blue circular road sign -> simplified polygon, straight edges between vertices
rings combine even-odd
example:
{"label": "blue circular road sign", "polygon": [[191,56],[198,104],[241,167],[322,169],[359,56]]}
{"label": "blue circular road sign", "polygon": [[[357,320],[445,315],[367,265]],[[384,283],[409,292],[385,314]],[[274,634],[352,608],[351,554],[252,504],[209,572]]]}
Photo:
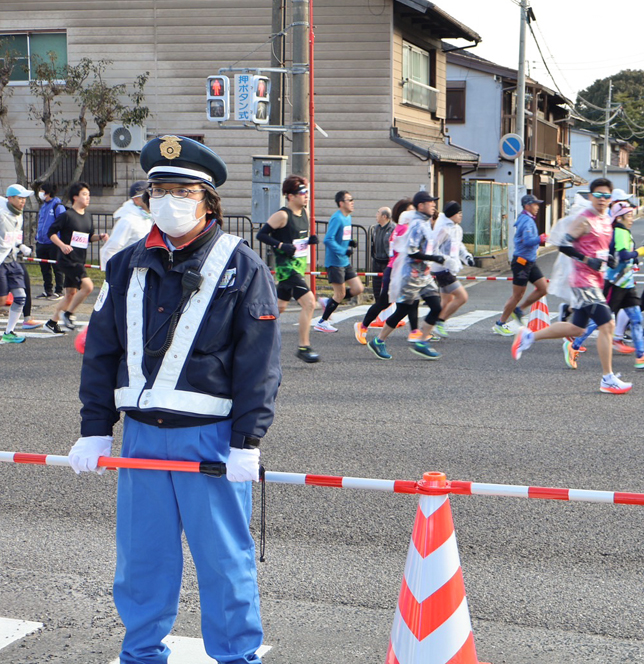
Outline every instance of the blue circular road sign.
{"label": "blue circular road sign", "polygon": [[506,159],[514,161],[521,155],[524,149],[524,144],[522,139],[518,134],[512,133],[507,133],[501,139],[499,145],[499,150],[502,157]]}

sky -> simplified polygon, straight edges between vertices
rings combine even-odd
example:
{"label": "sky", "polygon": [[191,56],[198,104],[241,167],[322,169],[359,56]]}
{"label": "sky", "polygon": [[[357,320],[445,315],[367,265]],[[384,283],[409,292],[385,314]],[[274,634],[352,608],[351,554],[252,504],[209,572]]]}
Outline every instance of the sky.
{"label": "sky", "polygon": [[[625,69],[644,69],[644,42],[638,35],[644,22],[644,3],[640,0],[611,0],[607,2],[596,0],[528,0],[537,20],[531,24],[554,80],[564,94],[574,101],[578,92],[586,88],[598,79],[608,77]],[[518,65],[520,18],[519,0],[435,0],[436,5],[480,35],[483,40],[472,52],[495,63],[516,69]],[[542,84],[556,89],[535,45],[535,41],[528,28],[526,34],[527,74]]]}

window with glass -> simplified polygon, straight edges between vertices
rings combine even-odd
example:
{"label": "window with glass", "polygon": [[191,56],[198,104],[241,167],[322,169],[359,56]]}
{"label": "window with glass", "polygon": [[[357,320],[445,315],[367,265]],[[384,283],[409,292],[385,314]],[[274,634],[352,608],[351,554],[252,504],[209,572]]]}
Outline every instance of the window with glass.
{"label": "window with glass", "polygon": [[454,123],[464,123],[466,118],[465,114],[466,108],[465,104],[466,96],[466,81],[448,81],[446,93],[446,121]]}
{"label": "window with glass", "polygon": [[27,32],[23,33],[0,33],[0,66],[4,66],[7,56],[13,57],[15,63],[10,78],[10,82],[28,82],[35,79],[37,65],[41,62],[49,62],[50,58],[49,54],[53,52],[56,57],[56,65],[61,73],[61,78],[64,78],[64,72],[67,65],[67,36],[65,32]]}
{"label": "window with glass", "polygon": [[429,110],[436,110],[435,96],[437,91],[430,87],[431,65],[430,53],[408,42],[403,42],[403,102]]}

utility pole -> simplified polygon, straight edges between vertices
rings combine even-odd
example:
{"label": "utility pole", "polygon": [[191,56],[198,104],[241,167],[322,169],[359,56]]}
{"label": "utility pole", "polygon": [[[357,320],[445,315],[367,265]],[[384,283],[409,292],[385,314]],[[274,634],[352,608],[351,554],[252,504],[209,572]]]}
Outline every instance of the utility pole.
{"label": "utility pole", "polygon": [[[271,67],[276,68],[284,67],[285,41],[284,31],[285,27],[285,0],[273,0],[272,13],[272,33],[274,37],[271,50]],[[269,124],[275,126],[284,125],[283,108],[284,73],[272,72],[271,76],[270,111]],[[284,155],[284,138],[282,132],[269,132],[268,146],[270,155]]]}
{"label": "utility pole", "polygon": [[292,95],[293,99],[292,122],[294,126],[292,146],[292,172],[310,179],[310,159],[308,130],[309,118],[309,75],[308,71],[309,59],[309,0],[293,0],[293,67],[294,71],[293,76]]}
{"label": "utility pole", "polygon": [[609,139],[610,121],[612,101],[612,79],[609,80],[608,102],[607,102],[605,123],[604,132],[604,153],[603,168],[602,172],[603,178],[607,178],[610,153],[610,143]]}
{"label": "utility pole", "polygon": [[[526,29],[528,17],[528,0],[521,0],[520,13],[521,16],[520,27],[519,61],[517,83],[516,123],[515,132],[520,136],[525,146],[525,99],[526,87],[525,76],[526,46]],[[523,154],[516,161],[515,167],[518,169],[517,178],[519,187],[524,186],[524,159]]]}

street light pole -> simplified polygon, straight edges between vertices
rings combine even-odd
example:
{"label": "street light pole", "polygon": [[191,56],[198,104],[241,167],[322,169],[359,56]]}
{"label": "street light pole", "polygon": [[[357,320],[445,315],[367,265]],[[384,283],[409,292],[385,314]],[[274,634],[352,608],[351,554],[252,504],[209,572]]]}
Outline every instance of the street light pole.
{"label": "street light pole", "polygon": [[[520,12],[521,16],[520,27],[520,33],[519,56],[517,84],[516,124],[515,131],[521,138],[525,146],[525,97],[526,89],[525,72],[526,50],[526,28],[528,17],[528,0],[521,0]],[[517,178],[519,186],[524,186],[524,160],[522,155],[516,160]]]}
{"label": "street light pole", "polygon": [[604,132],[604,153],[603,168],[602,172],[603,178],[607,178],[608,173],[609,155],[610,154],[609,147],[610,149],[609,139],[610,121],[612,101],[612,78],[609,82],[608,100],[607,104]]}

